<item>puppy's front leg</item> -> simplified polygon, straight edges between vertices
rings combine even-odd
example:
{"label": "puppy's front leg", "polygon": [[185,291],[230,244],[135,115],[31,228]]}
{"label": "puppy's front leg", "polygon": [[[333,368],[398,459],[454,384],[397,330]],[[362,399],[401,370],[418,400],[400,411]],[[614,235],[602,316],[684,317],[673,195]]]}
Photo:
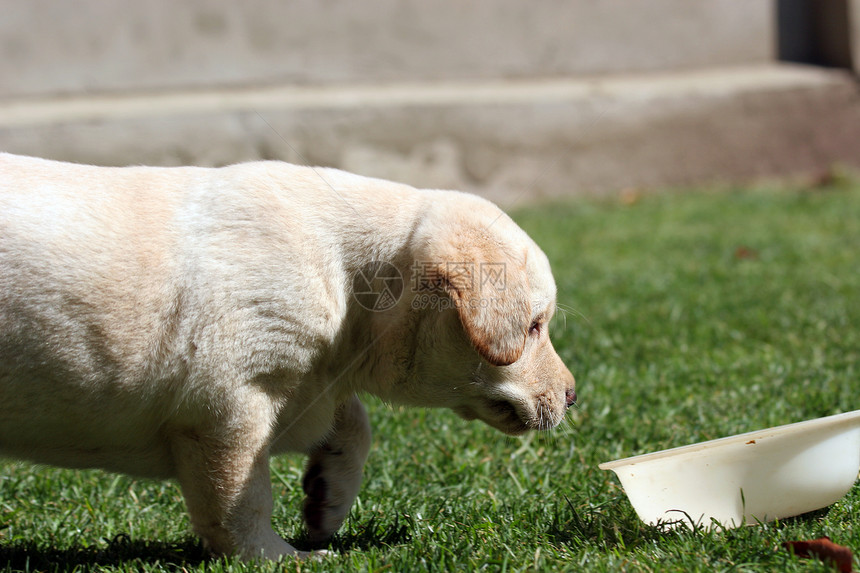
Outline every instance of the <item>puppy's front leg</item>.
{"label": "puppy's front leg", "polygon": [[196,430],[183,430],[174,435],[172,441],[173,452],[180,484],[194,530],[202,539],[207,548],[219,555],[236,555],[245,560],[263,558],[275,560],[283,556],[304,556],[275,533],[270,525],[273,505],[269,473],[268,451],[261,440],[249,440],[249,432],[238,432],[230,437],[217,433],[208,435]]}
{"label": "puppy's front leg", "polygon": [[332,430],[325,442],[311,451],[303,481],[303,488],[307,496],[304,503],[304,516],[311,543],[320,544],[328,540],[344,521],[360,488],[363,466],[369,452],[371,440],[371,429],[365,409],[357,396],[353,396],[338,409]]}

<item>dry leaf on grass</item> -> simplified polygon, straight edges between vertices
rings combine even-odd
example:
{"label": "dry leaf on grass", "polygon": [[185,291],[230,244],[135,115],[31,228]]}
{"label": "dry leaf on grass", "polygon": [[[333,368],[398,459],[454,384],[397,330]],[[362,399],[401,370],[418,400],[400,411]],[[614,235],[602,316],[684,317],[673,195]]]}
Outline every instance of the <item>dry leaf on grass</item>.
{"label": "dry leaf on grass", "polygon": [[754,249],[743,245],[737,247],[734,253],[735,259],[740,260],[753,260],[758,259],[758,252]]}
{"label": "dry leaf on grass", "polygon": [[782,544],[797,556],[806,558],[815,557],[823,561],[833,563],[841,573],[852,573],[853,557],[852,551],[848,548],[834,543],[826,536],[814,540],[804,541],[790,541]]}

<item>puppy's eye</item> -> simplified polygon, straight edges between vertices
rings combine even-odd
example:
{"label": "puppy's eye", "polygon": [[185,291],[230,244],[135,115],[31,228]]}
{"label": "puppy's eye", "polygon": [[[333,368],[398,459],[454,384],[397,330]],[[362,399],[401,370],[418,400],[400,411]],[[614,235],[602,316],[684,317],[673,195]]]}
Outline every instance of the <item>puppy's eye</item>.
{"label": "puppy's eye", "polygon": [[528,330],[529,336],[540,336],[542,329],[542,325],[539,321],[535,321],[531,323],[531,324]]}

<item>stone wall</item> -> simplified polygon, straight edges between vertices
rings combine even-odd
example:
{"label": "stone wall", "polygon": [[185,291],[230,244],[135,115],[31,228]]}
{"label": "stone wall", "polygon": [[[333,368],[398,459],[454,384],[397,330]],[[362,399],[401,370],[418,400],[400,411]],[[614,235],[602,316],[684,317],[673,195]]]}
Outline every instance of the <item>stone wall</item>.
{"label": "stone wall", "polygon": [[[860,167],[860,102],[855,78],[848,70],[779,63],[787,45],[800,63],[814,60],[820,35],[805,15],[822,5],[812,0],[554,0],[527,3],[520,0],[348,1],[202,0],[133,2],[129,0],[24,0],[7,2],[0,23],[0,150],[96,164],[220,164],[264,158],[333,166],[422,186],[469,189],[508,202],[579,193],[605,193],[628,187],[655,187],[820,174],[836,163]],[[857,39],[860,0],[829,0],[843,7],[849,43]],[[841,50],[856,54],[857,46],[842,43]]]}
{"label": "stone wall", "polygon": [[199,88],[274,84],[357,84],[462,79],[561,77],[761,63],[773,59],[774,25],[770,0],[709,0],[701,3],[688,0],[552,0],[536,2],[517,0],[371,0],[359,2],[344,0],[309,1],[257,0],[146,0],[15,0],[5,3],[0,24],[0,97]]}

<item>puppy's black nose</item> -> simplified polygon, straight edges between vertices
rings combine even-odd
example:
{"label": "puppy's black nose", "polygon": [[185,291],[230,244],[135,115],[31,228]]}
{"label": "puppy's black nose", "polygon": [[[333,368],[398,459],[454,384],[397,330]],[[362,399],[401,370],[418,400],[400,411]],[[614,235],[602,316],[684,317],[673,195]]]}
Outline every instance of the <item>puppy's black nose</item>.
{"label": "puppy's black nose", "polygon": [[577,396],[575,391],[571,389],[566,391],[566,405],[568,408],[575,404],[577,400]]}

